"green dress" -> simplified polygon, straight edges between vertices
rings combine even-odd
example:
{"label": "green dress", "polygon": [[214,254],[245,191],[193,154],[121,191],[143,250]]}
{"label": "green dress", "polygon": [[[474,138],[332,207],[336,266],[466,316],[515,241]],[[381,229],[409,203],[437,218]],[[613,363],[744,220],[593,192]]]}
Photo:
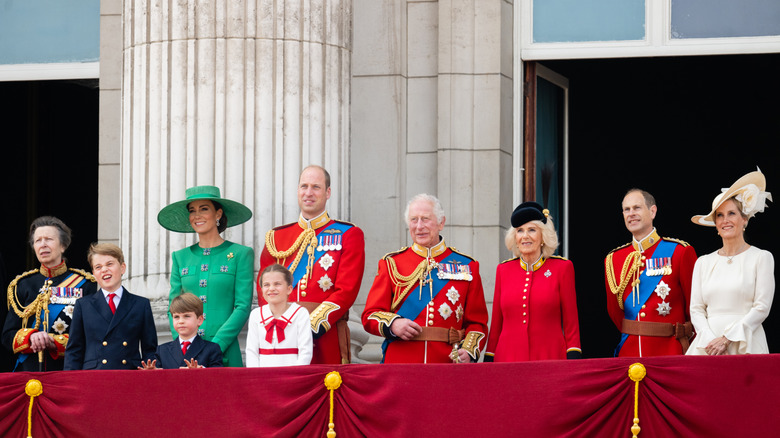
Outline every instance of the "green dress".
{"label": "green dress", "polygon": [[[172,253],[171,289],[169,295],[169,301],[183,292],[189,292],[199,297],[204,304],[204,321],[198,332],[204,339],[217,343],[223,351],[224,366],[239,367],[243,366],[241,352],[237,338],[249,316],[253,294],[254,251],[249,247],[226,241],[217,247],[205,249],[196,244]],[[171,316],[169,311],[169,323],[171,327],[171,333],[175,334]]]}

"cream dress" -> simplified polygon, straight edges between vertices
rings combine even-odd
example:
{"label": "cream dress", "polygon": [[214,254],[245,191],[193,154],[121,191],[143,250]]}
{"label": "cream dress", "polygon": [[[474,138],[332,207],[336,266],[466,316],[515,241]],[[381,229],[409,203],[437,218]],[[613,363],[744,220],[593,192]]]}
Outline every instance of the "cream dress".
{"label": "cream dress", "polygon": [[705,349],[709,342],[716,338],[724,335],[732,342],[728,348],[728,354],[746,354],[769,353],[766,337],[762,325],[770,310],[775,288],[773,255],[769,252],[752,246],[745,251],[733,257],[730,264],[727,257],[719,255],[715,252],[701,257],[696,262],[693,272],[690,315],[696,332],[696,337],[687,351],[687,355],[706,355]]}

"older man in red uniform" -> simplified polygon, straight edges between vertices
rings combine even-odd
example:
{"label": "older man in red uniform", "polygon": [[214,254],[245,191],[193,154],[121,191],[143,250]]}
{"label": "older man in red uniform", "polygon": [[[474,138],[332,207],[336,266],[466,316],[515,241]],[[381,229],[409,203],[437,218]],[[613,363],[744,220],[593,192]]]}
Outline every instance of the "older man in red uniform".
{"label": "older man in red uniform", "polygon": [[422,363],[477,362],[486,342],[488,317],[479,270],[479,262],[448,247],[438,234],[444,228],[445,218],[440,202],[433,196],[422,194],[416,196],[409,202],[405,216],[414,245],[389,254],[379,261],[378,273],[370,290],[362,319],[364,327],[368,332],[386,338],[383,347],[383,363]]}
{"label": "older man in red uniform", "polygon": [[[290,296],[290,301],[295,301],[309,311],[314,341],[312,364],[319,363],[335,364],[350,363],[350,340],[347,322],[349,309],[357,298],[365,264],[365,244],[363,231],[353,224],[332,219],[327,215],[326,204],[331,195],[330,176],[324,168],[312,165],[305,168],[300,175],[298,190],[298,202],[301,211],[298,222],[274,228],[266,234],[265,245],[260,258],[260,272],[272,263],[279,263],[287,267],[293,274],[293,292]],[[258,302],[264,305],[258,276],[257,282]]]}
{"label": "older man in red uniform", "polygon": [[617,357],[639,357],[684,354],[693,335],[689,311],[693,268],[697,258],[694,248],[679,240],[660,237],[653,226],[657,208],[654,197],[646,191],[631,188],[625,196],[622,205],[625,224],[633,236],[632,242],[614,250],[607,255],[605,262],[605,273],[607,288],[607,306],[610,317],[622,334],[621,340],[615,351]]}

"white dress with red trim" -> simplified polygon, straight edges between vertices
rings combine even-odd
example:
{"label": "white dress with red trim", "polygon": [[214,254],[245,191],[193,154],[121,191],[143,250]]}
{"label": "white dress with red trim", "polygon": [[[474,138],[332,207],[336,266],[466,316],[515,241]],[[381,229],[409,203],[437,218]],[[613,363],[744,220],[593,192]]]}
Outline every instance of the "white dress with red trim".
{"label": "white dress with red trim", "polygon": [[309,320],[309,314],[307,310],[295,303],[290,303],[289,307],[280,318],[274,318],[268,304],[255,309],[250,313],[246,348],[246,359],[247,367],[268,367],[298,365],[308,365],[312,361],[313,343]]}

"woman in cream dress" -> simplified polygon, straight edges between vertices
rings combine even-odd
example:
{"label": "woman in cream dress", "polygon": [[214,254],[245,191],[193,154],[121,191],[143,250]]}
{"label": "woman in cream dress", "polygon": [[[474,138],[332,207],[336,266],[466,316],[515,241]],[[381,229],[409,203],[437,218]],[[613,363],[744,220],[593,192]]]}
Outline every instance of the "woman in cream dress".
{"label": "woman in cream dress", "polygon": [[715,226],[723,242],[722,248],[697,260],[693,274],[690,312],[696,335],[686,354],[691,355],[712,355],[769,353],[765,333],[761,324],[769,314],[774,294],[774,262],[772,254],[748,244],[744,238],[744,232],[750,218],[765,208],[767,198],[771,201],[771,194],[764,191],[766,186],[764,175],[758,170],[744,176],[715,198],[711,213],[706,216],[693,216],[693,222],[700,225]]}

